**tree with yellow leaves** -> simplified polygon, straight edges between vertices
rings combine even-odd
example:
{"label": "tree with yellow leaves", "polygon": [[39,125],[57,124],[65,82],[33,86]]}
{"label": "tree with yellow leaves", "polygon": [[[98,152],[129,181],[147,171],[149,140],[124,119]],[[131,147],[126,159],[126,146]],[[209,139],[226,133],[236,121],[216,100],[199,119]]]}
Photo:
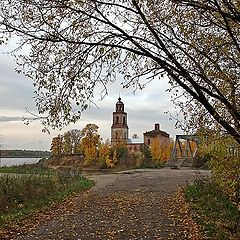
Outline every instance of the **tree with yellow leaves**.
{"label": "tree with yellow leaves", "polygon": [[87,166],[88,166],[96,162],[98,154],[98,150],[100,143],[100,136],[98,133],[98,126],[94,124],[87,124],[82,130],[83,137],[81,142],[81,146],[83,150],[85,157],[84,165]]}
{"label": "tree with yellow leaves", "polygon": [[173,144],[173,142],[171,141],[160,141],[160,139],[158,138],[154,138],[151,143],[150,148],[150,150],[152,157],[153,162],[158,164],[162,164],[166,162],[169,158],[172,150]]}
{"label": "tree with yellow leaves", "polygon": [[110,161],[111,161],[110,158],[110,145],[109,141],[104,142],[106,143],[101,143],[99,147],[99,151],[98,158],[99,163],[102,168],[109,167],[113,167],[109,165]]}
{"label": "tree with yellow leaves", "polygon": [[51,154],[52,156],[56,156],[62,154],[63,152],[63,136],[59,134],[58,136],[53,138],[52,141],[51,146],[51,150],[50,148]]}

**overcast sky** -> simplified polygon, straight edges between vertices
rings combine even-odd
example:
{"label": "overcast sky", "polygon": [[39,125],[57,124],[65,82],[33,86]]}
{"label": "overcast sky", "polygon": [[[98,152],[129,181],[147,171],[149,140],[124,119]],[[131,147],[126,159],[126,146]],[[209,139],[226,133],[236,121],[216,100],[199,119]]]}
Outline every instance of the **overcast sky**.
{"label": "overcast sky", "polygon": [[27,126],[23,123],[22,118],[26,116],[26,108],[32,111],[36,110],[32,96],[34,88],[31,79],[28,79],[22,75],[17,74],[14,70],[16,66],[13,57],[4,53],[8,47],[0,44],[0,144],[2,149],[22,149],[45,150],[49,150],[52,138],[57,135],[71,129],[82,129],[88,123],[93,123],[99,126],[99,133],[104,140],[110,137],[110,132],[112,121],[112,113],[115,109],[115,105],[120,94],[122,100],[125,105],[125,110],[128,114],[129,137],[136,133],[141,139],[144,131],[148,131],[153,129],[155,123],[160,123],[161,130],[168,132],[173,139],[176,134],[181,134],[182,132],[174,127],[175,122],[169,120],[169,115],[164,113],[169,110],[173,113],[175,112],[174,107],[170,100],[170,94],[164,90],[168,89],[167,81],[163,81],[156,80],[148,84],[144,90],[133,93],[133,89],[123,90],[120,85],[116,83],[109,86],[109,95],[100,101],[100,95],[95,95],[95,101],[98,107],[92,106],[82,114],[82,119],[78,121],[75,125],[71,125],[62,131],[51,131],[51,134],[41,132],[42,127],[39,122],[34,122]]}

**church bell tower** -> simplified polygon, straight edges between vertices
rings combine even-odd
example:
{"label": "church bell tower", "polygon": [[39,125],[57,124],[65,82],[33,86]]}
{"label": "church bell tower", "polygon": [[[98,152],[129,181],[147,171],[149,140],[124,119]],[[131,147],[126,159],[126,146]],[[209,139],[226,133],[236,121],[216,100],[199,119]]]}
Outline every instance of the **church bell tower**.
{"label": "church bell tower", "polygon": [[111,144],[114,144],[119,142],[123,142],[127,143],[128,141],[128,128],[129,130],[127,123],[127,114],[128,113],[124,112],[124,105],[119,96],[118,101],[116,104],[116,109],[114,113],[113,111],[113,123],[111,129]]}

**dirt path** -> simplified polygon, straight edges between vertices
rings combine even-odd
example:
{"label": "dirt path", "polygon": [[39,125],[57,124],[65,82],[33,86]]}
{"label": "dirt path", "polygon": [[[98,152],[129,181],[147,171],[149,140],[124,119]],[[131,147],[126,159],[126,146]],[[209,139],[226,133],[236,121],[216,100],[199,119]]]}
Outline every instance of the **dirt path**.
{"label": "dirt path", "polygon": [[[173,201],[172,197],[179,187],[191,182],[196,177],[196,171],[187,169],[178,170],[165,169],[141,170],[135,170],[123,172],[115,174],[97,175],[92,175],[88,177],[96,181],[96,185],[91,190],[72,199],[64,204],[61,209],[56,210],[48,220],[36,226],[37,228],[25,235],[21,235],[15,239],[21,240],[40,239],[44,240],[63,239],[65,240],[96,239],[102,240],[107,239],[148,239],[192,239],[184,233],[179,220],[179,209],[177,204]],[[209,171],[197,172],[197,174],[210,175]]]}

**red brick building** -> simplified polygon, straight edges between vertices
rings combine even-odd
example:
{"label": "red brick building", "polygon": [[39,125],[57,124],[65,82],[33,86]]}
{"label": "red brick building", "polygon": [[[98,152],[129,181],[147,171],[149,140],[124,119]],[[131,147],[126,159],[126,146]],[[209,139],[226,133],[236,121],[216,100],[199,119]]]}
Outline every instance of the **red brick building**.
{"label": "red brick building", "polygon": [[144,139],[144,144],[149,146],[151,144],[152,140],[156,138],[159,139],[160,144],[163,143],[169,143],[170,141],[170,135],[164,131],[160,130],[160,125],[161,124],[157,123],[156,122],[155,127],[153,130],[143,133]]}

